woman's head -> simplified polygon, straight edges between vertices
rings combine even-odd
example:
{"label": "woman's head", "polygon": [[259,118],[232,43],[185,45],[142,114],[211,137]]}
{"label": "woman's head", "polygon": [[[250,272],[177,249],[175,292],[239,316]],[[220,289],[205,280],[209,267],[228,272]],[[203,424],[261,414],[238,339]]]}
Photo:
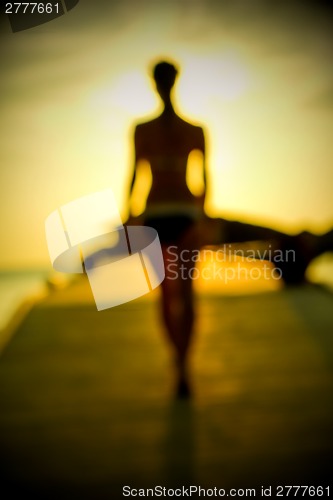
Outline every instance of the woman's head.
{"label": "woman's head", "polygon": [[155,81],[157,89],[162,99],[169,96],[172,88],[174,85],[178,72],[178,70],[175,65],[169,62],[165,61],[160,61],[154,66],[153,71],[153,77]]}

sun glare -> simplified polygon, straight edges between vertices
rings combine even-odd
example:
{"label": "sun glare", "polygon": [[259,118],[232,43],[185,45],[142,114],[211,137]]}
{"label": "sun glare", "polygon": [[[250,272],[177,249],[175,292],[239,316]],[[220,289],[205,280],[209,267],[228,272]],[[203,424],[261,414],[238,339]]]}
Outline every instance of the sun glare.
{"label": "sun glare", "polygon": [[179,83],[178,94],[180,107],[188,113],[198,116],[207,114],[207,110],[213,106],[217,99],[222,102],[228,102],[236,100],[245,94],[251,87],[253,78],[247,63],[235,52],[230,51],[221,55],[220,54],[215,57],[209,56],[197,58],[189,57],[185,59],[184,66]]}
{"label": "sun glare", "polygon": [[[132,116],[142,116],[152,111],[156,106],[157,99],[154,96],[154,94],[149,87],[149,82],[144,73],[137,71],[129,71],[117,77],[111,87],[104,92],[107,94],[107,99],[111,105],[121,109]],[[100,96],[103,103],[105,103],[105,94]]]}

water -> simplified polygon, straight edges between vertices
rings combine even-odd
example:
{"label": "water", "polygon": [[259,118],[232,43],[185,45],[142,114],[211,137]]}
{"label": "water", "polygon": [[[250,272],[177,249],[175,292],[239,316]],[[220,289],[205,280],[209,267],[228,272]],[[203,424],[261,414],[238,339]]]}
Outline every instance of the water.
{"label": "water", "polygon": [[[30,296],[40,294],[47,290],[46,281],[50,276],[50,269],[38,269],[32,270],[0,271],[0,333],[8,323],[24,299]],[[316,283],[324,284],[333,290],[333,258],[332,254],[326,254],[319,258],[309,267],[307,275],[309,280]],[[219,293],[226,294],[232,293],[234,286],[225,287],[215,290],[218,283],[211,283],[209,289],[201,291],[210,291],[214,290]],[[251,293],[251,287],[242,288],[243,293]]]}
{"label": "water", "polygon": [[49,274],[49,270],[21,270],[19,271],[4,271],[0,272],[0,332],[4,329],[24,299],[30,296],[42,293],[42,292],[46,291],[46,280]]}

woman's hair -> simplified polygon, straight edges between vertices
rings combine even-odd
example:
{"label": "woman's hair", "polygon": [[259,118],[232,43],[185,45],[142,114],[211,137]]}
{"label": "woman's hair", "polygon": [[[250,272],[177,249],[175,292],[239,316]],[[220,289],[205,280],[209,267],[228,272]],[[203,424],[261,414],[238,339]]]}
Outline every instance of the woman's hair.
{"label": "woman's hair", "polygon": [[169,90],[173,87],[177,74],[178,74],[178,70],[175,65],[169,62],[165,61],[160,61],[154,66],[153,71],[153,77],[157,85],[161,87]]}

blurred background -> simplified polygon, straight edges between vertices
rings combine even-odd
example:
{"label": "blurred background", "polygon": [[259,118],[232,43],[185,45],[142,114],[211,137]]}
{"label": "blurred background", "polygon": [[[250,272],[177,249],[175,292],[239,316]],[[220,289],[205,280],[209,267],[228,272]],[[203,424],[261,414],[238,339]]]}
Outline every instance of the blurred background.
{"label": "blurred background", "polygon": [[[181,69],[175,97],[178,112],[187,119],[204,126],[208,145],[209,193],[205,209],[209,215],[238,219],[292,233],[306,229],[319,234],[333,227],[332,181],[333,69],[332,9],[329,2],[310,0],[171,0],[167,2],[156,0],[81,0],[74,9],[51,22],[14,34],[3,12],[0,27],[0,104],[0,204],[1,236],[0,257],[0,330],[27,293],[40,293],[52,270],[46,245],[44,225],[46,217],[59,206],[92,192],[112,188],[123,217],[127,218],[127,193],[133,159],[132,137],[135,123],[158,112],[159,106],[149,74],[152,64],[163,57],[176,61]],[[304,290],[260,298],[204,298],[199,309],[199,328],[207,334],[199,340],[195,361],[198,383],[198,404],[177,409],[168,404],[169,380],[161,368],[168,362],[160,332],[155,337],[156,317],[145,299],[97,315],[89,288],[72,289],[55,296],[30,315],[6,352],[0,370],[4,380],[2,420],[4,459],[10,483],[20,476],[23,486],[40,482],[44,494],[59,476],[65,484],[90,484],[91,488],[128,480],[127,466],[139,485],[145,468],[161,480],[179,478],[183,469],[188,482],[202,478],[211,486],[223,470],[224,484],[250,486],[252,476],[259,485],[262,475],[253,475],[255,463],[264,468],[266,481],[294,479],[293,469],[301,480],[313,469],[316,482],[328,477],[323,467],[332,460],[331,406],[331,295],[308,295]],[[204,282],[197,286],[203,293],[236,294],[279,289],[277,282],[254,283]],[[332,285],[332,255],[324,255],[308,269],[310,280]]]}
{"label": "blurred background", "polygon": [[[35,279],[30,272],[41,268],[51,271],[44,234],[44,219],[58,206],[89,193],[112,187],[124,218],[127,214],[126,197],[132,161],[132,135],[135,121],[156,113],[159,104],[154,93],[149,73],[152,63],[161,57],[168,57],[178,62],[181,72],[175,96],[178,113],[206,127],[210,181],[206,213],[267,225],[289,232],[305,229],[320,233],[329,229],[333,222],[332,182],[333,178],[331,141],[333,116],[332,31],[332,12],[329,2],[297,1],[268,2],[263,0],[243,1],[183,0],[167,2],[155,1],[80,1],[73,10],[53,21],[25,31],[12,33],[7,17],[1,14],[1,112],[0,124],[2,244],[0,250],[0,270],[5,271],[30,270],[24,281]],[[315,281],[329,281],[333,262],[326,256],[310,273]],[[9,283],[6,278],[7,297]]]}

